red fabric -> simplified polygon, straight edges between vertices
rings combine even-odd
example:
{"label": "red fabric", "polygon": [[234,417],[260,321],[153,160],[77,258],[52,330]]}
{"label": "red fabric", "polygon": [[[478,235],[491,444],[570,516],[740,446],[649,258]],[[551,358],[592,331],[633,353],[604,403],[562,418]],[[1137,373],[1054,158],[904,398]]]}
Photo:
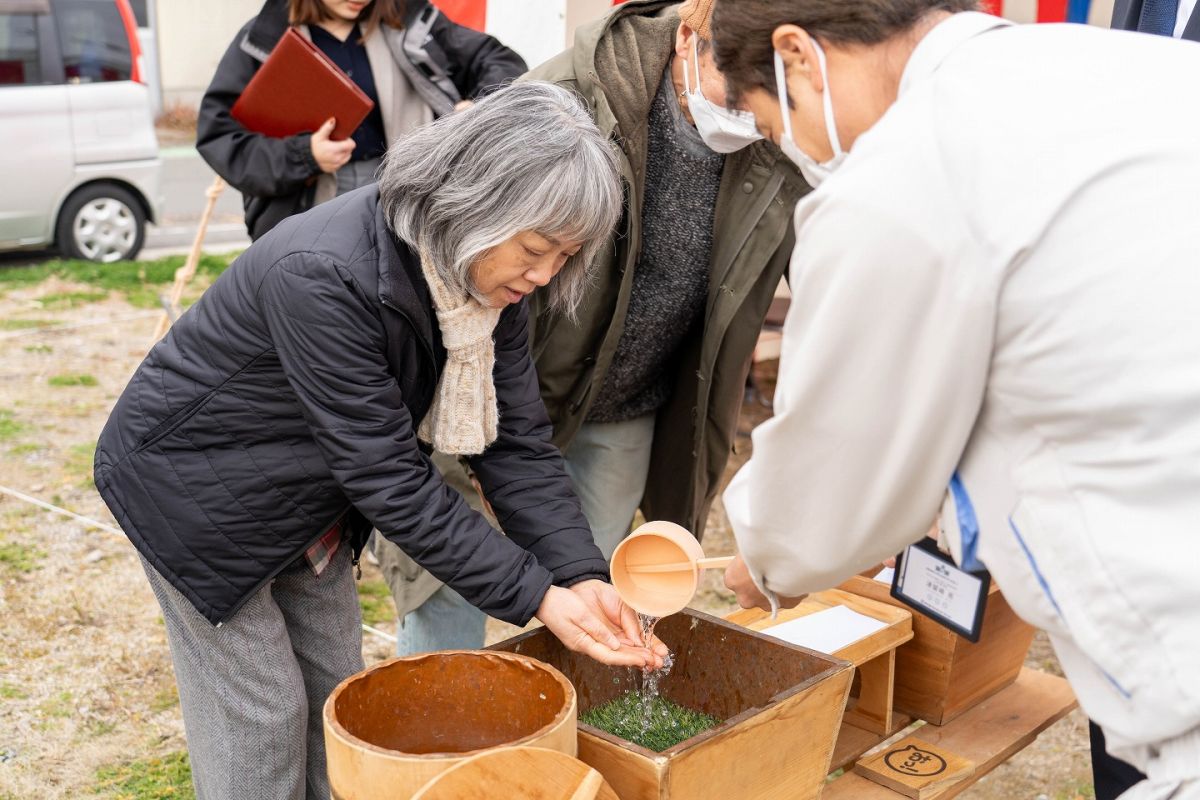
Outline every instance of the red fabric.
{"label": "red fabric", "polygon": [[1037,22],[1062,22],[1066,20],[1067,12],[1068,0],[1039,0],[1038,5],[1037,18]]}
{"label": "red fabric", "polygon": [[981,10],[991,14],[999,16],[1003,13],[1003,4],[1002,0],[981,0]]}
{"label": "red fabric", "polygon": [[483,32],[486,26],[486,16],[487,4],[486,0],[435,0],[434,4],[453,21],[459,24]]}

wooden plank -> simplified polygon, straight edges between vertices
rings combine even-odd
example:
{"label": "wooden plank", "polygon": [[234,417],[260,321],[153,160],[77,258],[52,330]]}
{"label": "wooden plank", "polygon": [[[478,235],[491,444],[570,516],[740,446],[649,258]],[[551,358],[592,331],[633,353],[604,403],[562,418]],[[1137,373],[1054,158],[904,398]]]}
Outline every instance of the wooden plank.
{"label": "wooden plank", "polygon": [[[1071,711],[1076,705],[1075,697],[1065,679],[1024,667],[1014,683],[944,726],[925,725],[914,733],[931,744],[947,749],[975,763],[975,774],[947,785],[931,796],[940,800],[955,797],[997,766],[1028,745],[1043,731]],[[829,784],[822,795],[822,800],[895,800],[902,795],[849,772]]]}
{"label": "wooden plank", "polygon": [[831,771],[850,767],[862,755],[905,728],[912,722],[912,717],[893,711],[891,729],[884,735],[865,730],[849,722],[843,722],[835,747],[830,766]]}
{"label": "wooden plank", "polygon": [[974,774],[974,763],[944,748],[932,745],[914,736],[909,736],[882,749],[873,755],[858,762],[854,768],[854,772],[876,783],[891,789],[913,800],[923,800],[934,797],[943,786],[960,780]]}
{"label": "wooden plank", "polygon": [[890,649],[884,654],[862,664],[858,668],[861,679],[859,697],[854,707],[846,712],[844,720],[862,728],[884,736],[892,728],[894,672],[896,652]]}
{"label": "wooden plank", "polygon": [[769,612],[758,609],[742,609],[724,617],[728,621],[760,632],[770,627],[840,605],[867,616],[887,623],[888,627],[855,642],[831,654],[859,666],[913,639],[912,615],[909,611],[848,592],[834,589],[812,594],[793,609],[782,610],[776,619],[771,619]]}

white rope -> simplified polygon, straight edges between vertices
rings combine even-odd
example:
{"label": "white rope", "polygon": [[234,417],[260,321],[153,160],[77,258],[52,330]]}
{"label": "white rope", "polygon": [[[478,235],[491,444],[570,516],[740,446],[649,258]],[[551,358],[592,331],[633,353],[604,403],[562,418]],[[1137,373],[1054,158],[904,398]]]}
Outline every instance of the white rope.
{"label": "white rope", "polygon": [[[5,486],[0,486],[0,492],[53,513],[68,517],[89,527],[98,529],[115,535],[127,543],[131,544],[123,531],[115,527],[43,501],[31,496]],[[397,643],[397,638],[364,623],[360,625],[364,631],[383,639],[393,644]]]}
{"label": "white rope", "polygon": [[37,335],[50,334],[63,331],[89,327],[94,327],[147,318],[156,316],[162,313],[161,309],[153,311],[144,311],[103,319],[93,320],[74,323],[57,324],[19,330],[0,334],[0,340],[5,340]]}
{"label": "white rope", "polygon": [[395,644],[398,640],[397,637],[393,636],[364,623],[362,623],[361,626],[363,630],[386,640],[391,643]]}
{"label": "white rope", "polygon": [[123,531],[115,527],[53,505],[7,487],[0,486],[0,493],[6,494],[23,501],[37,506],[54,513],[69,517],[91,528],[96,528],[125,538]]}

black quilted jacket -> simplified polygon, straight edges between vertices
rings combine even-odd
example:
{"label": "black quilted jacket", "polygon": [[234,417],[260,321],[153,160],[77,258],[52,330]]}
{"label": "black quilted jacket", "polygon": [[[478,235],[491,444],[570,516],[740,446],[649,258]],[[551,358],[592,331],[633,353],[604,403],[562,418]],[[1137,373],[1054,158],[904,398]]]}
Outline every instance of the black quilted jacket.
{"label": "black quilted jacket", "polygon": [[520,625],[530,620],[551,582],[564,585],[607,574],[551,437],[527,343],[527,310],[523,304],[506,309],[497,328],[495,381],[500,410],[500,439],[471,463],[508,536],[498,534],[443,482],[414,431],[428,408],[445,358],[418,261],[390,232],[379,208],[377,187],[368,187],[287,220],[245,252],[149,353],[116,404],[97,445],[94,477],[100,493],[137,549],[214,624],[229,619],[249,597],[311,545],[340,516],[349,512],[357,549],[373,524],[424,567],[487,613]]}

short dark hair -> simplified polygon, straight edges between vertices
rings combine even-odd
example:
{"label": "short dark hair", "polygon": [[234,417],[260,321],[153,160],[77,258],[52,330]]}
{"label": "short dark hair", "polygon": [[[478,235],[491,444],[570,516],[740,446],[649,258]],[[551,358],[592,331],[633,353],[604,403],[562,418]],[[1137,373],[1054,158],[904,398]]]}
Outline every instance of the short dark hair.
{"label": "short dark hair", "polygon": [[[372,0],[360,14],[358,23],[363,37],[367,37],[382,24],[397,29],[404,28],[405,7],[406,0]],[[333,18],[321,0],[288,0],[289,10],[289,20],[292,25],[311,25]]]}
{"label": "short dark hair", "polygon": [[747,91],[757,88],[767,88],[773,91],[775,86],[772,34],[780,25],[795,24],[820,40],[840,44],[876,44],[912,28],[929,13],[936,11],[962,12],[979,9],[977,0],[717,0],[712,17],[713,39],[717,66],[726,79],[730,102],[736,102]]}

